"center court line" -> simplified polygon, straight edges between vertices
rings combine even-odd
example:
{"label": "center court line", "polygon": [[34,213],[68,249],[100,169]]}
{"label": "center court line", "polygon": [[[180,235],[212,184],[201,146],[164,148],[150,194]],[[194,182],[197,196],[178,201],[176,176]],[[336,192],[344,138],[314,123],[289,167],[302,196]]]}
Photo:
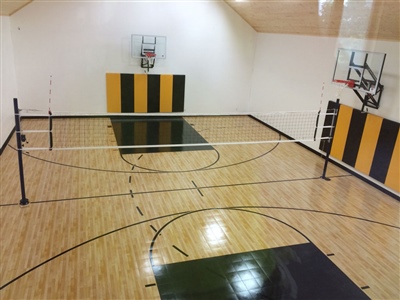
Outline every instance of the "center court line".
{"label": "center court line", "polygon": [[[267,184],[288,182],[292,182],[314,180],[320,180],[320,177],[312,177],[308,178],[300,178],[279,180],[269,181],[253,182],[230,184],[210,186],[204,186],[200,189],[206,189],[221,188],[242,186],[246,186]],[[120,193],[122,194],[99,195],[72,198],[54,199],[30,202],[30,204],[42,204],[54,202],[83,200],[99,198],[107,198],[125,196],[131,196],[131,193]],[[170,189],[162,190],[135,192],[134,195],[162,193],[177,192],[195,190],[199,189],[195,187],[190,187],[188,188]],[[329,178],[333,178],[350,177],[354,175],[339,175],[337,176],[332,176]],[[16,206],[20,204],[16,203],[12,203],[10,204],[0,204],[0,207],[7,206]]]}

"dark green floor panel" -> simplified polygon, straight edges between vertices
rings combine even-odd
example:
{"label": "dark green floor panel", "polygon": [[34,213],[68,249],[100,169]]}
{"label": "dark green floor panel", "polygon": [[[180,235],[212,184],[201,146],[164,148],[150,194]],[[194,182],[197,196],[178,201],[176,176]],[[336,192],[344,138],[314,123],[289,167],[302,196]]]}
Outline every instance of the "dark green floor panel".
{"label": "dark green floor panel", "polygon": [[[212,146],[208,145],[206,140],[189,124],[182,117],[136,117],[126,118],[116,117],[111,119],[114,132],[118,146],[139,146],[143,145],[143,148],[124,148],[120,149],[120,154],[145,153],[163,152],[186,151],[213,150]],[[163,147],[145,147],[149,145],[167,145],[169,144],[173,145],[188,144],[206,144],[203,146]]]}
{"label": "dark green floor panel", "polygon": [[318,299],[333,299],[344,300],[369,299],[362,290],[358,287],[321,252],[311,243],[223,256],[153,267],[161,299],[305,299],[309,300]]}

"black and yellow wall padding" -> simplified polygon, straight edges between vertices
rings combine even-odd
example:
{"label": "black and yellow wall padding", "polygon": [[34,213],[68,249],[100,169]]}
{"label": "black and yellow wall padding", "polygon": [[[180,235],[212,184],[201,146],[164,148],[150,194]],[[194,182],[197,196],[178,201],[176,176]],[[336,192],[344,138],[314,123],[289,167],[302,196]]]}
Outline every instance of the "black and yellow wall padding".
{"label": "black and yellow wall padding", "polygon": [[112,113],[124,113],[169,112],[184,112],[185,79],[185,75],[176,75],[164,74],[160,75],[146,74],[132,74],[106,73],[107,102],[107,112]]}
{"label": "black and yellow wall padding", "polygon": [[[339,108],[333,139],[331,151],[331,156],[349,165],[359,171],[377,180],[395,191],[400,192],[400,133],[400,124],[396,122],[346,106],[341,104]],[[325,120],[325,126],[331,125],[331,116],[327,116]],[[320,145],[320,149],[326,152],[326,144],[323,139]],[[328,105],[328,112],[334,107],[335,103],[330,101]],[[327,136],[326,131],[321,134]]]}

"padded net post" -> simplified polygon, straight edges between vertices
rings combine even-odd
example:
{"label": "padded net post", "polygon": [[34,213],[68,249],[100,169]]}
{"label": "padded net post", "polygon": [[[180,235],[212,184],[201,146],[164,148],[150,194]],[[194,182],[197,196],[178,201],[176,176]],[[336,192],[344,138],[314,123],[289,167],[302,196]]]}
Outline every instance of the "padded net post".
{"label": "padded net post", "polygon": [[19,112],[18,103],[18,99],[14,97],[14,106],[15,124],[16,134],[18,159],[19,169],[20,181],[21,197],[22,197],[19,203],[21,207],[25,207],[29,204],[29,200],[26,198],[25,187],[24,175],[23,164],[22,150],[22,146],[21,139],[22,141],[21,130]]}
{"label": "padded net post", "polygon": [[323,170],[323,172],[321,176],[322,179],[329,181],[330,179],[326,177],[326,173],[330,155],[331,150],[333,141],[334,130],[335,130],[337,120],[337,116],[339,108],[339,104],[340,100],[338,98],[336,101],[335,109],[335,113],[333,114],[332,121],[332,125],[329,136],[328,141],[328,145],[326,153],[324,165]]}

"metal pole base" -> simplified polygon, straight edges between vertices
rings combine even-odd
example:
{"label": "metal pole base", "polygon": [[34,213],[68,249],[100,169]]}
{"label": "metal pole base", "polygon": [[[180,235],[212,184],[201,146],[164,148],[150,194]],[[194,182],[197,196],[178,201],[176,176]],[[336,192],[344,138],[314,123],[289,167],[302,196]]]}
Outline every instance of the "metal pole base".
{"label": "metal pole base", "polygon": [[319,177],[327,181],[331,181],[331,179],[327,177],[323,176],[321,176]]}
{"label": "metal pole base", "polygon": [[21,199],[19,203],[19,206],[22,207],[27,207],[29,204],[29,200],[25,198],[26,199]]}

